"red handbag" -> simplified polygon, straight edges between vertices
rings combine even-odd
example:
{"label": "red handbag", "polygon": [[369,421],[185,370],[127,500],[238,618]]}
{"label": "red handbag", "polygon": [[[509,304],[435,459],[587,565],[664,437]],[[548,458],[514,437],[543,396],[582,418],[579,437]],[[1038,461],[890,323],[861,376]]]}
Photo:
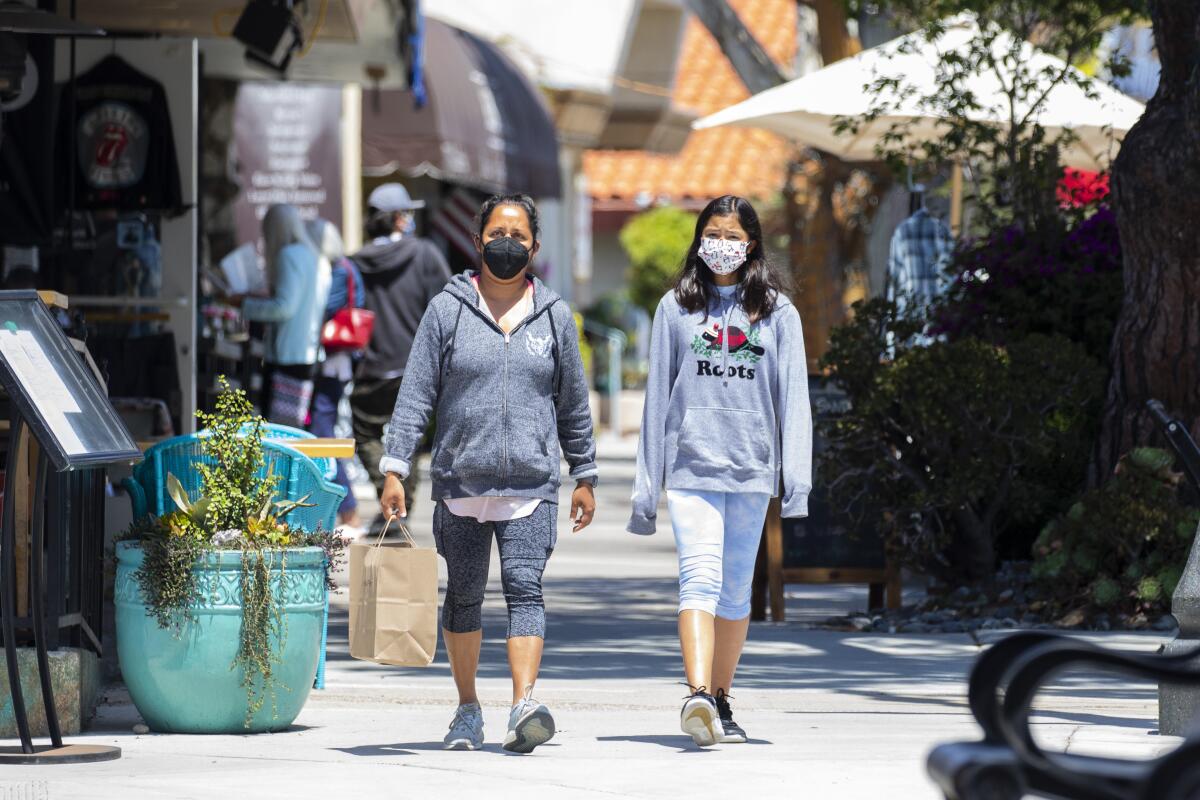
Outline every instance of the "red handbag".
{"label": "red handbag", "polygon": [[375,316],[371,311],[353,306],[354,298],[354,285],[353,270],[348,264],[345,270],[347,285],[347,305],[337,311],[322,327],[321,345],[328,351],[363,350],[367,347],[373,331]]}

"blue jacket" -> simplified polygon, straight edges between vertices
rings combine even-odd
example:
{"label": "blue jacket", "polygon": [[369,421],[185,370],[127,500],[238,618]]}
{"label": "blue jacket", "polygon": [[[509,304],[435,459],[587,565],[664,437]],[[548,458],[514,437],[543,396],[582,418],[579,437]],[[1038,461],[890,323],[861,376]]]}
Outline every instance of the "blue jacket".
{"label": "blue jacket", "polygon": [[328,269],[321,269],[322,262],[310,247],[300,244],[291,244],[281,249],[273,269],[274,295],[269,298],[248,298],[243,302],[242,315],[249,320],[271,323],[265,344],[265,361],[279,365],[317,364],[321,352],[320,335],[326,302],[330,288],[330,275]]}

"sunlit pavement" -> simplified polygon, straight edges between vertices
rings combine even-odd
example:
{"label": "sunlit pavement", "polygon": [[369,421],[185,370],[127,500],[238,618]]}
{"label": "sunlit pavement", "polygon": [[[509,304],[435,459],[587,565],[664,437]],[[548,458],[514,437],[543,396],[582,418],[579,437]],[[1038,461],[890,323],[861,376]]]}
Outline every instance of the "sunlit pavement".
{"label": "sunlit pavement", "polygon": [[[454,693],[443,651],[427,669],[396,669],[354,661],[347,654],[345,590],[333,601],[326,691],[314,692],[293,730],[272,736],[218,737],[132,734],[138,716],[121,688],[111,689],[91,731],[73,740],[118,744],[125,758],[103,765],[7,769],[0,777],[0,797],[25,797],[14,790],[42,790],[44,798],[332,798],[681,797],[932,798],[938,795],[925,775],[924,758],[934,743],[977,736],[965,706],[965,677],[981,645],[967,635],[847,634],[813,630],[804,621],[861,608],[866,588],[790,587],[787,624],[754,624],[733,694],[738,719],[751,735],[750,743],[699,750],[678,730],[677,715],[684,695],[674,630],[674,551],[669,525],[649,539],[623,533],[633,470],[626,449],[605,462],[595,525],[579,535],[568,531],[564,492],[558,546],[547,570],[548,646],[536,695],[555,712],[560,734],[530,756],[510,756],[501,750],[510,687],[504,657],[504,612],[495,560],[485,615],[485,639],[480,687],[485,706],[487,744],[483,752],[443,752],[439,747],[454,708]],[[1070,751],[1152,758],[1176,742],[1156,734],[1155,686],[1100,676],[1067,674],[1044,692],[1035,726],[1039,740]],[[1161,635],[1097,634],[1106,644],[1152,651],[1164,640]],[[410,525],[419,544],[430,546],[431,502],[421,496]]]}

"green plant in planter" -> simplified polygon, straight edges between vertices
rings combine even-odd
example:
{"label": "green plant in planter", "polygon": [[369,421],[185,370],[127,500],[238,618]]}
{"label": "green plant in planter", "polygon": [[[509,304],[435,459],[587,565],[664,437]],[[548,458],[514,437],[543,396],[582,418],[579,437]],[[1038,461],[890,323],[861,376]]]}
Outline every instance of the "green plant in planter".
{"label": "green plant in planter", "polygon": [[[167,475],[168,492],[177,508],[172,513],[136,522],[122,538],[140,542],[145,557],[135,576],[149,612],[161,627],[180,631],[193,619],[192,610],[201,599],[195,566],[207,554],[219,551],[241,551],[240,585],[242,616],[239,646],[231,669],[241,669],[247,694],[246,726],[275,692],[274,666],[287,634],[278,595],[287,593],[286,549],[317,546],[324,550],[327,562],[326,581],[334,588],[328,574],[342,559],[347,542],[336,531],[308,531],[288,525],[282,518],[295,508],[309,505],[306,498],[275,501],[276,478],[270,471],[263,475],[262,423],[242,390],[232,390],[224,377],[219,379],[222,390],[213,413],[196,413],[208,431],[201,446],[205,461],[196,464],[201,476],[201,496],[192,501],[175,475]],[[272,571],[278,573],[281,588],[272,588]]]}

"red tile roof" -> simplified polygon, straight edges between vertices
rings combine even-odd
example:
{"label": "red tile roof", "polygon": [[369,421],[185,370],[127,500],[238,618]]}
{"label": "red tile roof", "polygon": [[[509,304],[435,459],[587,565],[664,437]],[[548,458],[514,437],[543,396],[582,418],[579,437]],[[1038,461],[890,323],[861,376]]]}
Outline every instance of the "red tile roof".
{"label": "red tile roof", "polygon": [[[586,151],[582,162],[592,196],[597,201],[633,201],[638,195],[667,198],[681,204],[731,193],[759,199],[774,196],[782,187],[789,144],[780,136],[761,130],[729,127],[692,132],[679,155],[663,155],[640,151]],[[674,103],[703,116],[747,98],[749,93],[707,29],[694,17],[688,19],[673,96]],[[732,7],[776,63],[790,64],[796,52],[796,0],[729,0]]]}

